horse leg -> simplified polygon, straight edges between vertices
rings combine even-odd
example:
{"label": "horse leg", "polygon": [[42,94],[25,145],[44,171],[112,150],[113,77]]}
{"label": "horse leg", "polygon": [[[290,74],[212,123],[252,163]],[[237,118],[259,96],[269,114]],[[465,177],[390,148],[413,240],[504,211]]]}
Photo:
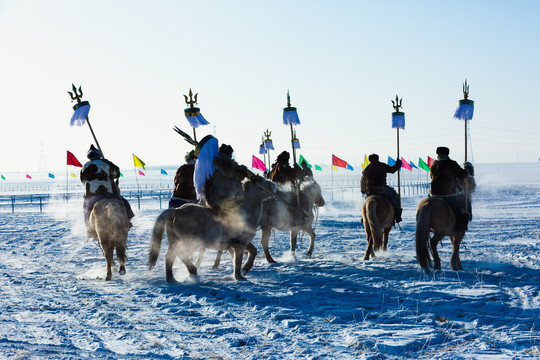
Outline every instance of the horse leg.
{"label": "horse leg", "polygon": [[387,248],[389,236],[389,232],[391,231],[391,227],[387,227],[389,228],[385,228],[383,234],[383,251],[387,251]]}
{"label": "horse leg", "polygon": [[218,250],[215,261],[213,267],[215,269],[217,269],[219,267],[222,255],[222,251],[220,250]]}
{"label": "horse leg", "polygon": [[176,281],[173,275],[173,265],[176,258],[176,254],[173,249],[175,247],[170,244],[167,252],[165,257],[166,279],[167,283],[175,283]]}
{"label": "horse leg", "polygon": [[207,250],[203,247],[200,247],[199,250],[199,254],[197,260],[195,264],[196,267],[199,268],[202,262],[203,257],[206,251]]}
{"label": "horse leg", "polygon": [[119,272],[120,275],[125,275],[126,273],[125,267],[126,259],[126,248],[124,244],[120,245],[116,245],[116,253],[119,264],[120,265]]}
{"label": "horse leg", "polygon": [[276,262],[272,257],[269,251],[269,240],[271,233],[271,229],[268,227],[264,227],[263,229],[262,227],[261,243],[264,253],[267,262],[270,263],[276,263]]}
{"label": "horse leg", "polygon": [[462,270],[462,266],[460,260],[459,254],[460,244],[464,236],[464,231],[463,233],[459,233],[458,235],[451,237],[452,244],[451,269],[457,271]]}
{"label": "horse leg", "polygon": [[234,245],[229,248],[229,250],[233,259],[234,268],[233,271],[233,275],[236,281],[237,280],[246,280],[241,274],[241,270],[243,257],[243,253],[245,249],[243,246],[238,245]]}
{"label": "horse leg", "polygon": [[197,274],[197,267],[194,265],[189,256],[184,256],[183,253],[180,257],[181,261],[183,262],[187,269],[191,277],[192,276],[196,276]]}
{"label": "horse leg", "polygon": [[441,261],[438,253],[437,246],[439,241],[445,236],[444,233],[435,233],[431,239],[430,238],[430,243],[431,251],[433,256],[434,264],[433,266],[434,270],[441,270]]}
{"label": "horse leg", "polygon": [[294,255],[295,253],[297,242],[298,231],[294,230],[291,230],[290,233],[290,244],[291,254]]}
{"label": "horse leg", "polygon": [[373,251],[373,239],[369,222],[368,222],[366,218],[365,230],[367,239],[367,247],[365,255],[364,260],[369,260],[371,255],[375,256],[374,252]]}
{"label": "horse leg", "polygon": [[114,251],[114,247],[110,246],[111,245],[104,246],[102,241],[102,247],[105,257],[107,265],[106,270],[107,271],[105,280],[109,282],[112,278],[112,266],[114,263],[113,255]]}
{"label": "horse leg", "polygon": [[308,256],[311,257],[314,249],[314,246],[316,235],[314,231],[310,225],[308,228],[304,230],[307,233],[310,238],[310,244],[307,253]]}
{"label": "horse leg", "polygon": [[254,264],[255,256],[256,258],[257,251],[256,247],[251,243],[249,243],[246,248],[246,250],[249,254],[246,262],[243,267],[243,275],[245,275],[250,271]]}

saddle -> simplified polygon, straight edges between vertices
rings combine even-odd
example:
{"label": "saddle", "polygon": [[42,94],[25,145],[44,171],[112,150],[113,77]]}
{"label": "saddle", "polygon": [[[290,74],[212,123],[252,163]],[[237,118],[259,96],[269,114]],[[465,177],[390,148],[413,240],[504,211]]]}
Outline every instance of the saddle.
{"label": "saddle", "polygon": [[465,208],[465,202],[466,198],[464,194],[460,194],[458,195],[445,196],[437,195],[432,195],[433,197],[437,197],[442,199],[446,201],[450,206],[454,212],[456,219],[455,231],[467,231],[469,222],[472,218],[472,213],[471,200],[467,201],[467,208]]}

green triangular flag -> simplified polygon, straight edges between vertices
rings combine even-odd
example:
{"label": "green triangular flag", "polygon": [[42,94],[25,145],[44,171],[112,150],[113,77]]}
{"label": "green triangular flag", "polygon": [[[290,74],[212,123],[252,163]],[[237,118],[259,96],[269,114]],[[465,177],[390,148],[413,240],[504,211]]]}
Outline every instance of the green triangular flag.
{"label": "green triangular flag", "polygon": [[306,163],[308,168],[312,168],[312,165],[310,164],[309,163],[302,155],[300,155],[299,160],[299,162],[298,162],[301,167],[302,163],[303,162],[305,162]]}
{"label": "green triangular flag", "polygon": [[120,171],[120,177],[123,177],[123,175]]}
{"label": "green triangular flag", "polygon": [[7,179],[3,176],[5,175],[0,175],[0,177],[2,180],[6,180]]}
{"label": "green triangular flag", "polygon": [[322,170],[322,169],[319,165],[315,165],[315,170],[323,171]]}
{"label": "green triangular flag", "polygon": [[430,167],[420,158],[419,159],[419,167],[424,170],[429,172],[430,171]]}

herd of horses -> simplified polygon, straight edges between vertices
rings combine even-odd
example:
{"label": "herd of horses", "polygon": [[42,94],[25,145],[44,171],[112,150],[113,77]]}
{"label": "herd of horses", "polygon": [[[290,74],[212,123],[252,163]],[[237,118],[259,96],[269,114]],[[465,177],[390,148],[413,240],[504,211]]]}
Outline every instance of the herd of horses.
{"label": "herd of horses", "polygon": [[[268,249],[272,229],[290,232],[290,251],[295,254],[298,232],[302,231],[309,235],[311,241],[306,255],[312,256],[316,236],[313,226],[315,209],[325,205],[320,185],[312,177],[299,184],[298,190],[277,188],[276,184],[258,176],[243,183],[244,196],[239,212],[218,215],[205,205],[190,203],[164,211],[158,216],[153,229],[148,262],[149,270],[154,267],[159,256],[162,240],[166,232],[168,240],[168,249],[165,255],[166,281],[174,284],[173,265],[177,257],[184,263],[190,275],[195,277],[206,249],[219,250],[214,266],[218,266],[222,252],[229,251],[233,260],[233,275],[235,280],[242,280],[253,266],[258,249],[251,243],[258,229],[262,230],[261,243],[267,263],[275,263]],[[417,261],[427,274],[431,265],[436,270],[442,269],[436,245],[444,237],[448,235],[452,243],[451,269],[462,270],[459,255],[459,248],[465,232],[455,232],[456,218],[452,209],[445,200],[435,197],[429,197],[422,200],[417,207],[416,245]],[[120,200],[109,198],[97,201],[89,216],[88,226],[94,227],[107,264],[106,280],[112,280],[113,254],[115,249],[120,268],[118,274],[125,275],[126,252],[129,223],[124,206]],[[362,215],[367,241],[367,246],[364,261],[374,257],[377,250],[387,251],[389,233],[394,224],[394,210],[388,199],[382,196],[369,196],[363,204]],[[199,249],[198,259],[194,264],[192,255]],[[428,250],[428,243],[433,257],[433,265]],[[245,251],[248,255],[244,265],[243,260]]]}

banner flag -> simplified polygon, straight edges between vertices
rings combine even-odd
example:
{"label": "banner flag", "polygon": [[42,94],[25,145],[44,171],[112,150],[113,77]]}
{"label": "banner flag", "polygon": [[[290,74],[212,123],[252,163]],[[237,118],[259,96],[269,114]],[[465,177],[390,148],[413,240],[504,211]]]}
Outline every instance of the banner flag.
{"label": "banner flag", "polygon": [[412,159],[409,163],[412,168],[418,169],[418,168],[412,161]]}
{"label": "banner flag", "polygon": [[422,158],[419,158],[418,164],[419,162],[419,167],[424,170],[429,172],[430,171],[430,167],[424,162]]}
{"label": "banner flag", "polygon": [[393,166],[396,162],[394,159],[389,156],[388,155],[388,159],[387,163],[389,166]]}
{"label": "banner flag", "polygon": [[55,175],[51,173],[48,173],[48,177],[54,179],[55,177]]}
{"label": "banner flag", "polygon": [[346,169],[348,169],[352,171],[355,169],[349,164],[347,164]]}
{"label": "banner flag", "polygon": [[134,154],[132,154],[133,156],[134,162],[134,166],[137,167],[141,167],[146,171],[145,167],[145,163]]}
{"label": "banner flag", "polygon": [[2,180],[6,180],[7,179],[3,176],[5,175],[0,175],[0,177]]}
{"label": "banner flag", "polygon": [[71,175],[73,178],[77,178],[77,176],[73,173],[71,173]]}
{"label": "banner flag", "polygon": [[364,169],[368,166],[370,162],[369,163],[369,159],[367,155],[365,155],[363,164],[362,165],[362,169]]}
{"label": "banner flag", "polygon": [[263,161],[258,158],[254,155],[252,155],[252,168],[255,168],[264,172],[265,170],[266,172],[266,167]]}
{"label": "banner flag", "polygon": [[26,178],[31,179],[33,178],[28,174],[26,174]]}
{"label": "banner flag", "polygon": [[322,169],[319,165],[315,165],[315,170],[322,171]]}
{"label": "banner flag", "polygon": [[430,168],[431,168],[432,165],[434,160],[430,157],[428,155],[428,163],[427,163]]}
{"label": "banner flag", "polygon": [[302,162],[305,162],[306,163],[308,168],[312,168],[312,165],[301,155],[300,155],[298,163],[301,167],[302,166]]}
{"label": "banner flag", "polygon": [[164,175],[168,175],[168,173],[163,169],[161,169],[161,174]]}
{"label": "banner flag", "polygon": [[346,168],[347,166],[347,162],[339,158],[332,154],[332,165],[338,167]]}
{"label": "banner flag", "polygon": [[410,171],[412,171],[412,169],[411,165],[407,162],[405,160],[402,156],[401,158],[402,164],[402,168],[404,168]]}
{"label": "banner flag", "polygon": [[145,176],[145,173],[140,170],[138,172],[139,175],[144,176]]}
{"label": "banner flag", "polygon": [[67,165],[70,165],[83,168],[83,166],[74,155],[69,151],[67,151]]}

